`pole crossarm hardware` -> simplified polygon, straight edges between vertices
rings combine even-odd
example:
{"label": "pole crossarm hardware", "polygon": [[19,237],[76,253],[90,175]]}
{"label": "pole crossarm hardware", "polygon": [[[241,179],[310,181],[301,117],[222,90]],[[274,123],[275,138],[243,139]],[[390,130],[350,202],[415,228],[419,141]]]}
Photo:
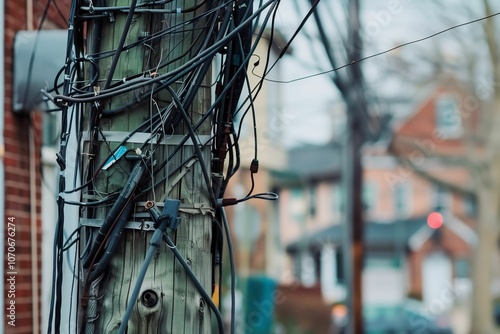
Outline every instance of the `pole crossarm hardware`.
{"label": "pole crossarm hardware", "polygon": [[[254,103],[264,79],[255,87],[250,87],[247,71],[248,64],[269,23],[276,17],[279,0],[255,3],[249,0],[72,0],[69,20],[67,55],[55,82],[64,82],[52,91],[41,91],[44,96],[56,104],[62,114],[61,147],[56,159],[61,169],[58,200],[59,214],[54,241],[54,262],[53,289],[47,333],[60,333],[65,325],[61,316],[64,305],[69,305],[69,320],[76,319],[69,332],[87,333],[226,333],[220,311],[211,296],[221,284],[223,244],[227,244],[231,274],[231,321],[228,325],[230,333],[235,333],[235,275],[229,227],[223,207],[225,188],[240,166],[239,133],[248,111],[255,117]],[[65,229],[65,211],[69,205],[79,208],[72,219],[78,220],[78,227],[67,236]],[[252,199],[274,200],[278,197],[273,193],[253,194],[253,186],[246,197],[228,201],[233,204]],[[258,171],[257,147],[250,168],[252,176]],[[68,251],[75,252],[75,264],[65,257]],[[73,267],[69,275],[64,262]],[[78,289],[64,289],[74,284]]]}

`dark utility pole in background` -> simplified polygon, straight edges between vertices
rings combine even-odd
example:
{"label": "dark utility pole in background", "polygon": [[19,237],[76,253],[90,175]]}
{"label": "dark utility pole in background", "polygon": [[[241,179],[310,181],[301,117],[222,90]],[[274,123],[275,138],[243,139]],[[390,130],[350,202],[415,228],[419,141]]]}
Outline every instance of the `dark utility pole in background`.
{"label": "dark utility pole in background", "polygon": [[[359,0],[350,0],[348,11],[348,38],[345,44],[349,65],[345,74],[338,71],[332,71],[332,81],[340,93],[346,104],[347,122],[343,139],[342,174],[344,201],[344,230],[342,249],[344,278],[347,296],[345,301],[348,309],[348,320],[346,333],[363,333],[362,304],[362,275],[364,251],[363,238],[362,170],[360,151],[365,138],[367,128],[363,122],[369,122],[361,67],[358,62],[362,56],[362,41],[360,35],[359,6]],[[314,17],[318,31],[317,32],[330,65],[334,69],[338,68],[333,39],[325,27],[321,13],[321,5],[330,6],[328,2],[323,3],[316,0],[308,0],[314,8]],[[331,16],[328,20],[336,20]]]}
{"label": "dark utility pole in background", "polygon": [[366,102],[363,87],[363,78],[360,64],[356,61],[362,58],[362,42],[360,36],[359,7],[359,0],[349,0],[348,60],[353,64],[348,68],[348,77],[346,90],[347,122],[346,140],[344,144],[344,167],[343,174],[346,198],[344,234],[344,263],[346,284],[348,296],[348,303],[349,319],[347,327],[347,333],[363,333],[362,288],[362,277],[364,250],[363,236],[364,232],[362,192],[362,182],[363,176],[361,162],[361,149],[364,139],[362,122],[366,112]]}

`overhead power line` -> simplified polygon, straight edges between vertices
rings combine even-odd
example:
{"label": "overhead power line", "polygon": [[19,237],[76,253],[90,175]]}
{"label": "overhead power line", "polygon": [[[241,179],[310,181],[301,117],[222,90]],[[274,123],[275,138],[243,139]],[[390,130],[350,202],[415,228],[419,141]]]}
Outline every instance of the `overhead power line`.
{"label": "overhead power line", "polygon": [[[458,28],[476,23],[500,15],[500,12],[496,12],[496,13],[476,19],[455,25],[439,31],[424,37],[400,44],[394,47],[363,57],[359,59],[353,60],[350,62],[332,69],[323,71],[316,73],[289,80],[279,80],[264,78],[264,80],[271,82],[278,83],[287,84],[305,80],[335,72],[353,65],[354,64],[389,53],[393,51],[410,45],[419,43],[428,40],[437,36]],[[253,75],[259,77],[259,76],[252,71]],[[281,59],[278,59],[274,62],[277,62]],[[296,33],[294,33],[295,38]],[[275,65],[273,64],[271,68]]]}

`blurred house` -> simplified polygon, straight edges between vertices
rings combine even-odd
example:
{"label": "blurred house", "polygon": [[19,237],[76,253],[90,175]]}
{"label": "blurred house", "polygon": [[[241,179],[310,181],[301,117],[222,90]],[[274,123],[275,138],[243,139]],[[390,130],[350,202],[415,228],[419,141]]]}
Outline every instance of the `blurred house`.
{"label": "blurred house", "polygon": [[[422,300],[418,310],[434,318],[451,310],[470,295],[470,251],[477,241],[474,229],[476,206],[474,197],[460,188],[467,188],[471,181],[464,165],[448,164],[447,160],[458,160],[465,152],[464,136],[466,131],[466,122],[474,127],[476,110],[463,103],[469,95],[461,86],[453,82],[441,81],[426,91],[422,99],[413,100],[405,106],[413,109],[411,116],[393,123],[393,134],[382,136],[378,142],[366,144],[361,152],[364,175],[363,201],[365,227],[364,231],[365,251],[363,278],[363,303],[368,316],[406,305],[409,299]],[[276,174],[280,188],[280,237],[289,257],[280,282],[290,284],[297,281],[304,287],[320,286],[323,300],[328,303],[341,302],[346,298],[342,265],[343,208],[348,200],[344,196],[341,179],[342,147],[337,142],[324,145],[299,147],[289,151],[288,171]]]}

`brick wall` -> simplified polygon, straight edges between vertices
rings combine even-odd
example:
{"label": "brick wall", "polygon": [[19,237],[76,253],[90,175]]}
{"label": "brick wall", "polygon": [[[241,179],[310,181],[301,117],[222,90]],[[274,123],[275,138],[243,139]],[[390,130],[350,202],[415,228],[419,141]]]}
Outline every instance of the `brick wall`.
{"label": "brick wall", "polygon": [[[31,218],[30,188],[30,176],[29,172],[30,160],[34,162],[36,169],[35,187],[36,195],[36,220],[37,254],[41,253],[41,158],[41,146],[42,116],[39,112],[20,116],[12,113],[12,85],[13,43],[16,32],[27,29],[26,18],[26,1],[11,1],[5,0],[5,42],[4,46],[5,62],[5,77],[4,131],[5,153],[4,157],[5,171],[5,193],[3,198],[5,205],[5,218],[6,226],[9,221],[9,217],[15,217],[15,279],[15,297],[9,298],[10,285],[6,281],[10,277],[7,256],[4,259],[5,276],[4,281],[4,310],[6,316],[10,313],[7,309],[13,299],[15,303],[15,327],[8,325],[9,318],[2,320],[3,332],[8,333],[34,333],[33,325],[32,298],[32,261],[31,254],[32,250],[30,222]],[[43,27],[63,27],[67,24],[60,16],[52,3],[47,19],[50,21]],[[46,1],[34,1],[34,27],[37,29]],[[35,136],[35,151],[30,153],[28,136],[30,128],[34,130]],[[57,4],[67,17],[69,1],[57,0]],[[42,260],[39,256],[37,263],[40,272]],[[13,232],[4,225],[4,233]],[[40,273],[36,279],[41,283]],[[8,253],[6,241],[5,253]],[[41,310],[39,303],[36,307]],[[37,320],[40,325],[40,316]],[[41,291],[37,290],[39,297]]]}

